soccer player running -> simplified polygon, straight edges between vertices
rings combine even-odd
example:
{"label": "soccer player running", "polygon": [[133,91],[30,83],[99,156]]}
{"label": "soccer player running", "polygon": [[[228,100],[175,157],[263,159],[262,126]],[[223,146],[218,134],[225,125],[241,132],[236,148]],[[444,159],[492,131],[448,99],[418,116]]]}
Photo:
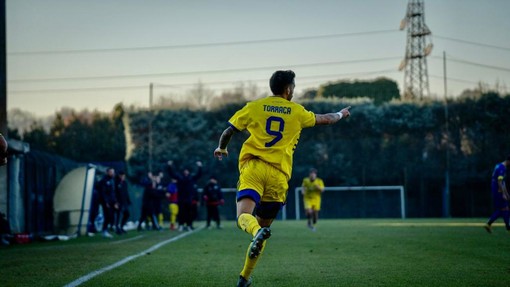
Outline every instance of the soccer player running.
{"label": "soccer player running", "polygon": [[[219,160],[228,155],[227,146],[234,134],[247,129],[250,134],[249,138],[244,142],[239,157],[239,166],[240,175],[238,184],[237,205],[237,223],[239,228],[253,236],[252,241],[249,246],[246,255],[245,263],[236,286],[251,286],[251,274],[266,244],[266,240],[271,236],[270,226],[285,202],[288,188],[288,182],[291,176],[293,155],[302,129],[319,125],[324,125],[336,123],[341,119],[350,116],[349,107],[345,108],[338,112],[325,114],[315,114],[307,110],[299,104],[291,102],[295,86],[295,72],[289,71],[275,71],[270,79],[270,87],[273,95],[247,103],[244,107],[236,112],[229,120],[229,126],[223,132],[219,140],[219,145],[214,152],[214,156]],[[256,207],[256,217],[252,215]]]}
{"label": "soccer player running", "polygon": [[492,233],[492,229],[491,224],[495,221],[501,216],[505,222],[506,230],[510,232],[509,213],[510,215],[509,207],[509,203],[510,197],[506,185],[505,181],[506,179],[507,167],[510,166],[510,156],[509,154],[505,161],[497,164],[496,165],[492,174],[491,185],[491,190],[493,198],[493,202],[495,210],[484,227],[488,233]]}
{"label": "soccer player running", "polygon": [[323,180],[317,177],[317,170],[312,168],[309,173],[309,176],[304,178],[302,184],[302,190],[304,207],[305,211],[308,221],[307,225],[312,231],[316,230],[315,226],[317,222],[320,209],[321,205],[321,195],[324,190],[324,184]]}

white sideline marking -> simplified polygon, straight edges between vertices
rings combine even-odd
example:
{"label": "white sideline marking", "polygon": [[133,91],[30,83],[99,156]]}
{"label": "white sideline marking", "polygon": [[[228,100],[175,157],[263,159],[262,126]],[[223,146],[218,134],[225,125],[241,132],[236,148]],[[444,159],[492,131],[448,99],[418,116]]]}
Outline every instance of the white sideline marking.
{"label": "white sideline marking", "polygon": [[124,264],[141,256],[143,256],[154,251],[167,244],[178,240],[201,230],[205,227],[202,226],[190,232],[186,232],[174,237],[159,243],[151,247],[150,248],[139,253],[125,258],[113,264],[92,272],[86,275],[81,277],[74,281],[65,285],[64,287],[74,287],[78,286],[99,275],[108,271],[116,268]]}
{"label": "white sideline marking", "polygon": [[116,244],[123,243],[139,239],[145,237],[145,235],[140,235],[127,239],[125,239],[117,241],[112,242],[112,244]]}

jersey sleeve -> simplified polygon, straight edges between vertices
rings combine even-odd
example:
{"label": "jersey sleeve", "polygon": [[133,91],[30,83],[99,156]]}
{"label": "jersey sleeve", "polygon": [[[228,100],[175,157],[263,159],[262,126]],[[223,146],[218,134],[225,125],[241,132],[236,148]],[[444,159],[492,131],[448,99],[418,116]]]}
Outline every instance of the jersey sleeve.
{"label": "jersey sleeve", "polygon": [[301,123],[301,127],[304,128],[306,128],[315,126],[316,121],[315,114],[312,112],[307,110],[303,107],[301,105],[299,112],[299,118]]}
{"label": "jersey sleeve", "polygon": [[324,183],[322,179],[321,178],[318,182],[318,185],[322,188],[326,187],[325,186]]}
{"label": "jersey sleeve", "polygon": [[248,125],[249,121],[249,111],[250,107],[249,103],[248,103],[241,109],[236,112],[228,121],[230,125],[234,128],[239,131],[241,131],[245,130]]}

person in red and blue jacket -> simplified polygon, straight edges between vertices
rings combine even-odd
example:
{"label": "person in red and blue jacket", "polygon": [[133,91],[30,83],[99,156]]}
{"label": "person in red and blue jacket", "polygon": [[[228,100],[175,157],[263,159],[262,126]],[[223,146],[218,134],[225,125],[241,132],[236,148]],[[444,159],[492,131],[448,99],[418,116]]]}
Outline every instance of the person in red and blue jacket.
{"label": "person in red and blue jacket", "polygon": [[215,176],[211,176],[209,181],[203,189],[203,193],[202,198],[207,208],[207,222],[206,227],[210,228],[211,219],[216,222],[216,226],[219,230],[221,228],[219,212],[219,206],[224,204],[224,200],[221,188]]}

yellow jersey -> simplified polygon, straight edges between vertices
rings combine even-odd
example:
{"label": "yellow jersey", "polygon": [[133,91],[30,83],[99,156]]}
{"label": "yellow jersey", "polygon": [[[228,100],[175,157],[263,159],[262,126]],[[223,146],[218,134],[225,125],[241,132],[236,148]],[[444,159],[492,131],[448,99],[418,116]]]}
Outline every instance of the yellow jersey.
{"label": "yellow jersey", "polygon": [[315,178],[315,180],[311,181],[309,177],[305,177],[303,180],[302,186],[304,190],[304,195],[305,197],[309,197],[320,196],[322,192],[316,185],[320,186],[322,189],[325,186],[323,180],[319,178]]}
{"label": "yellow jersey", "polygon": [[244,164],[244,163],[252,158],[258,158],[274,166],[285,174],[289,180],[292,172],[293,154],[298,142],[301,131],[304,128],[315,126],[315,114],[307,110],[301,105],[276,96],[268,96],[248,103],[231,117],[229,122],[232,127],[239,131],[247,130],[250,134],[249,138],[243,143],[239,158],[239,170]]}

